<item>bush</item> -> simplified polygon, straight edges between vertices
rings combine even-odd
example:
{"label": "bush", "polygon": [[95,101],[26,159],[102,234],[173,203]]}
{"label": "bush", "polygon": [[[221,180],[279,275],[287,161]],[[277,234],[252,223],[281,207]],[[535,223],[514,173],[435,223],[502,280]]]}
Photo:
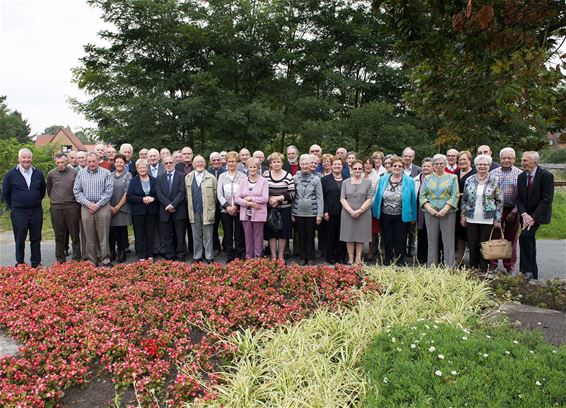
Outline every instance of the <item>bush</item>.
{"label": "bush", "polygon": [[566,381],[566,347],[555,348],[545,343],[538,334],[517,332],[507,327],[487,327],[469,330],[430,321],[423,321],[413,325],[394,328],[376,338],[368,349],[364,364],[372,383],[363,405],[370,407],[388,406],[479,407],[535,407],[566,406],[566,393],[563,388]]}

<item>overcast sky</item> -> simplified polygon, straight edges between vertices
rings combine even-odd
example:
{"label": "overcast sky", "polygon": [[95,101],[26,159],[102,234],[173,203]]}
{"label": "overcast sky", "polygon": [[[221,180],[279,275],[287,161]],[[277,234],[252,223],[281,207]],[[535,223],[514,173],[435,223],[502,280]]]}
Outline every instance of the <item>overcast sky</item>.
{"label": "overcast sky", "polygon": [[87,5],[85,0],[0,0],[0,95],[6,95],[8,108],[20,111],[32,128],[32,134],[42,133],[45,128],[51,125],[68,125],[74,130],[83,127],[94,127],[94,125],[72,110],[66,100],[70,97],[77,97],[83,100],[87,98],[72,81],[71,68],[79,66],[79,59],[83,54],[83,45],[90,43],[101,43],[97,38],[97,32],[106,27],[100,16],[100,11]]}

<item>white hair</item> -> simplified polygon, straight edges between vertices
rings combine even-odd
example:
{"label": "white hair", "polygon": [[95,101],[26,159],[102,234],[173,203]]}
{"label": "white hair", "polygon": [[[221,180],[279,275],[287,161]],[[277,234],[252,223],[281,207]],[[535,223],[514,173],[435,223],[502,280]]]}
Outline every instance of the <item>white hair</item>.
{"label": "white hair", "polygon": [[206,166],[206,161],[204,157],[201,155],[196,155],[193,159],[193,164],[194,164],[198,161],[202,161]]}
{"label": "white hair", "polygon": [[474,160],[474,165],[477,166],[480,160],[485,160],[487,161],[489,166],[491,166],[493,160],[491,156],[483,154],[479,154],[481,155],[477,155]]}
{"label": "white hair", "polygon": [[540,162],[540,157],[538,152],[536,151],[526,151],[522,154],[529,154],[537,164]]}
{"label": "white hair", "polygon": [[119,150],[123,155],[123,152],[127,149],[131,150],[133,153],[133,147],[132,145],[128,143],[125,143],[121,145]]}
{"label": "white hair", "polygon": [[160,153],[156,148],[152,148],[148,150],[148,155],[155,154],[159,155]]}
{"label": "white hair", "polygon": [[447,159],[445,155],[440,153],[436,153],[432,158],[432,161],[433,165],[436,161],[440,160],[443,161],[446,166],[447,164]]}
{"label": "white hair", "polygon": [[299,163],[308,162],[310,162],[312,159],[311,154],[305,153],[303,154],[301,154],[299,158]]}
{"label": "white hair", "polygon": [[410,147],[407,147],[403,150],[402,155],[404,155],[406,153],[410,152],[414,155],[415,155],[415,151]]}
{"label": "white hair", "polygon": [[33,152],[28,148],[20,148],[18,152],[18,159],[20,159],[23,154],[28,154],[32,156],[33,158]]}
{"label": "white hair", "polygon": [[213,151],[215,152],[210,153],[209,158],[209,160],[212,160],[214,156],[215,158],[216,156],[220,158],[221,158],[221,156],[219,152]]}
{"label": "white hair", "polygon": [[136,170],[140,165],[145,165],[147,168],[148,164],[148,163],[146,159],[138,159],[135,163]]}
{"label": "white hair", "polygon": [[516,153],[514,149],[511,147],[504,147],[500,152],[500,158],[503,154],[508,153],[510,153],[514,156],[512,157],[516,157]]}

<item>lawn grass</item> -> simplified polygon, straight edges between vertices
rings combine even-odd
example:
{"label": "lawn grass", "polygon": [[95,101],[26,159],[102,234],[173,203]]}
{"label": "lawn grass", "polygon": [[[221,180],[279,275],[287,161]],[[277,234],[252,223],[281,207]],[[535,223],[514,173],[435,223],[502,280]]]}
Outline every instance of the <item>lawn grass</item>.
{"label": "lawn grass", "polygon": [[566,406],[566,394],[563,387],[566,380],[566,347],[552,347],[538,334],[519,332],[506,326],[493,327],[483,326],[468,329],[431,321],[423,321],[416,324],[396,327],[376,337],[365,354],[364,365],[371,381],[362,406],[373,407],[387,406],[398,407],[404,406],[425,407],[537,407]]}
{"label": "lawn grass", "polygon": [[542,225],[537,233],[537,239],[566,239],[566,191],[555,190],[552,212],[552,216],[551,223],[547,225]]}

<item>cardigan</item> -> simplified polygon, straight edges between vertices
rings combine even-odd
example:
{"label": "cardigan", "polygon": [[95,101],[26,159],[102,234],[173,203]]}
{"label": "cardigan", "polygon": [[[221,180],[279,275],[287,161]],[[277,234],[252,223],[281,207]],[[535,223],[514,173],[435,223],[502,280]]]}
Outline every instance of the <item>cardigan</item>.
{"label": "cardigan", "polygon": [[[413,179],[403,173],[402,178],[402,207],[401,214],[403,222],[412,222],[416,221],[417,215],[417,203],[415,189],[415,184]],[[380,219],[382,202],[384,193],[390,178],[391,174],[387,173],[380,177],[379,183],[377,189],[373,204],[372,213],[374,218]]]}
{"label": "cardigan", "polygon": [[312,173],[305,174],[300,171],[293,177],[296,192],[292,208],[292,212],[293,216],[306,217],[317,217],[322,218],[324,207],[322,187],[320,177]]}
{"label": "cardigan", "polygon": [[260,208],[251,208],[251,222],[265,222],[267,219],[267,207],[269,188],[267,180],[263,177],[258,175],[257,178],[256,184],[250,192],[249,187],[248,177],[245,177],[240,180],[240,189],[238,194],[235,199],[236,203],[240,206],[240,221],[248,221],[247,212],[247,207],[245,207],[245,197],[251,196],[253,202],[260,204]]}
{"label": "cardigan", "polygon": [[[501,191],[499,184],[498,178],[491,174],[489,174],[485,184],[482,202],[482,207],[485,220],[486,219],[493,219],[497,222],[501,221],[503,209],[503,203]],[[461,201],[461,217],[473,218],[476,201],[476,195],[479,183],[477,179],[477,174],[474,174],[468,178],[465,183]]]}

